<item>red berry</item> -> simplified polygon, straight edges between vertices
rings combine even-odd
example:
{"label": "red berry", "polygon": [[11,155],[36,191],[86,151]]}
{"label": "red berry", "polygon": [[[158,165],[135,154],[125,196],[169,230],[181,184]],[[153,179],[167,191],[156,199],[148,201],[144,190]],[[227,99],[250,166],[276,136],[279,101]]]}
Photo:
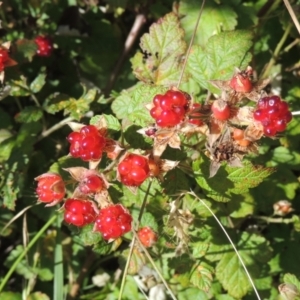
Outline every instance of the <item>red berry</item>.
{"label": "red berry", "polygon": [[252,80],[253,71],[251,67],[249,66],[243,71],[241,71],[234,75],[231,79],[229,85],[234,91],[241,93],[250,93],[253,88]]}
{"label": "red berry", "polygon": [[96,175],[91,175],[87,177],[83,179],[84,180],[80,182],[79,187],[80,192],[85,194],[96,193],[100,192],[105,186],[103,179]]}
{"label": "red berry", "polygon": [[173,127],[177,125],[184,119],[188,106],[188,102],[190,97],[187,94],[180,91],[169,90],[163,95],[159,94],[154,97],[153,100],[154,107],[150,111],[150,115],[155,119],[158,126],[163,127]]}
{"label": "red berry", "polygon": [[76,158],[80,158],[85,161],[95,161],[99,160],[102,156],[103,150],[106,144],[106,140],[104,136],[102,136],[96,127],[92,125],[88,125],[81,128],[80,132],[73,132],[68,135],[67,139],[70,144],[70,154]]}
{"label": "red berry", "polygon": [[4,48],[0,48],[0,72],[2,72],[3,71],[8,60],[10,59],[8,54],[8,50]]}
{"label": "red berry", "polygon": [[149,227],[144,227],[140,229],[139,229],[137,234],[139,238],[140,241],[144,247],[149,247],[153,246],[153,244],[157,242],[158,237],[156,233]]}
{"label": "red berry", "polygon": [[226,102],[222,100],[215,100],[212,105],[211,109],[214,117],[215,119],[223,121],[228,120],[230,117],[230,108]]}
{"label": "red berry", "polygon": [[99,231],[102,235],[105,240],[115,239],[130,231],[131,229],[132,218],[128,211],[121,205],[117,204],[118,205],[112,205],[107,207],[100,210],[98,215],[96,218],[95,226],[95,230]]}
{"label": "red berry", "polygon": [[87,200],[83,200],[70,198],[66,200],[64,207],[65,208],[64,217],[65,222],[72,224],[79,227],[84,226],[95,221],[96,215],[95,211],[91,202]]}
{"label": "red berry", "polygon": [[38,56],[47,57],[51,55],[53,50],[53,44],[50,38],[45,36],[38,36],[35,38],[35,42],[37,45],[38,46],[37,53]]}
{"label": "red berry", "polygon": [[46,173],[41,175],[34,179],[38,182],[36,190],[37,196],[38,194],[39,201],[47,203],[50,203],[54,205],[63,199],[65,194],[65,185],[60,175],[59,175],[55,173]]}
{"label": "red berry", "polygon": [[251,80],[248,76],[242,73],[237,73],[239,74],[234,75],[230,81],[229,85],[234,91],[242,93],[250,93],[253,87]]}
{"label": "red berry", "polygon": [[120,177],[121,182],[126,185],[129,186],[140,186],[149,176],[149,172],[148,159],[142,156],[134,154],[129,154],[124,160],[120,162],[118,166],[118,170]]}
{"label": "red berry", "polygon": [[258,101],[257,106],[253,114],[254,119],[262,124],[264,133],[267,136],[275,136],[277,132],[281,132],[286,129],[286,125],[290,122],[292,118],[292,114],[289,110],[288,105],[285,101],[283,101],[277,96],[272,96],[268,97],[263,97]]}

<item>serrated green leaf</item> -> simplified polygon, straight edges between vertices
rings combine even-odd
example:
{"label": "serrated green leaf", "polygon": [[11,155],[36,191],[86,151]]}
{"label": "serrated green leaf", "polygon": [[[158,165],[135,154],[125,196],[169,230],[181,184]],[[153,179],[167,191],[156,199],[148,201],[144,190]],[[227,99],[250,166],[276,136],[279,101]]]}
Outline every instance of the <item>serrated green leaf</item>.
{"label": "serrated green leaf", "polygon": [[30,88],[28,87],[26,78],[23,76],[22,75],[20,80],[14,80],[10,81],[11,90],[10,91],[10,95],[13,96],[19,97],[24,96],[29,96],[30,94]]}
{"label": "serrated green leaf", "polygon": [[169,13],[151,26],[150,31],[142,36],[140,44],[143,53],[137,53],[131,60],[134,75],[140,80],[146,82],[144,83],[159,85],[175,85],[179,79],[182,66],[182,59],[186,50],[186,44],[184,40],[184,32],[180,25],[178,18],[174,13]]}
{"label": "serrated green leaf", "polygon": [[41,109],[41,108],[34,106],[27,106],[15,117],[16,121],[23,123],[35,122],[39,120],[43,117],[43,113]]}
{"label": "serrated green leaf", "polygon": [[84,245],[88,246],[93,245],[99,243],[102,239],[102,237],[100,233],[95,231],[93,231],[93,225],[91,224],[89,225],[87,225],[82,228],[79,234],[79,236]]}
{"label": "serrated green leaf", "polygon": [[233,212],[229,215],[233,218],[241,218],[246,217],[253,214],[254,211],[255,201],[253,197],[253,196],[248,193],[243,193],[243,198],[240,202],[236,199],[235,199],[227,204],[227,209]]}
{"label": "serrated green leaf", "polygon": [[[228,291],[229,295],[239,299],[243,297],[248,291],[250,287],[249,281],[244,269],[242,267],[238,258],[236,254],[232,252],[228,253],[225,253],[217,265],[216,270],[216,276],[218,280],[223,284],[224,289]],[[250,258],[247,258],[244,254],[243,259],[246,264],[252,262]]]}
{"label": "serrated green leaf", "polygon": [[112,115],[109,115],[104,114],[100,115],[97,115],[91,118],[90,123],[92,125],[96,125],[99,121],[100,118],[104,118],[107,124],[107,128],[108,130],[119,131],[121,130],[121,125],[118,119]]}
{"label": "serrated green leaf", "polygon": [[268,168],[261,166],[255,166],[249,161],[243,161],[243,167],[231,167],[227,165],[225,167],[221,167],[215,176],[210,179],[208,173],[210,161],[205,157],[196,160],[193,164],[193,169],[195,172],[195,178],[200,187],[205,191],[205,195],[219,202],[227,202],[231,200],[231,195],[235,194],[239,195],[247,192],[251,188],[255,187],[261,183],[267,177],[274,172],[274,168]]}
{"label": "serrated green leaf", "polygon": [[193,257],[195,258],[199,258],[205,256],[206,252],[207,252],[210,245],[208,242],[204,241],[199,241],[201,242],[191,243],[193,252]]}
{"label": "serrated green leaf", "polygon": [[294,274],[287,273],[286,275],[285,273],[283,279],[284,283],[289,283],[295,285],[299,291],[300,293],[300,282]]}
{"label": "serrated green leaf", "polygon": [[203,300],[207,300],[209,299],[207,293],[206,293],[203,291],[196,288],[189,288],[187,289],[182,290],[184,291],[179,291],[178,296],[178,300],[188,300],[192,299]]}
{"label": "serrated green leaf", "polygon": [[[223,31],[233,30],[237,24],[237,15],[233,9],[229,6],[222,4],[216,4],[212,2],[208,2],[204,7],[202,13],[200,22],[196,34],[194,43],[204,47],[210,37]],[[190,41],[192,36],[199,13],[200,8],[199,1],[195,0],[186,0],[180,1],[179,10],[179,14],[185,16],[180,19],[182,26],[186,33],[186,41]]]}
{"label": "serrated green leaf", "polygon": [[123,91],[120,96],[116,98],[112,104],[112,109],[118,119],[124,119],[128,122],[122,121],[126,123],[126,128],[133,124],[143,127],[153,123],[154,119],[150,115],[149,111],[146,107],[146,104],[150,104],[156,94],[165,93],[166,89],[162,87],[146,85],[142,84],[137,84],[133,90],[129,91]]}
{"label": "serrated green leaf", "polygon": [[90,108],[90,103],[95,100],[97,92],[95,89],[91,89],[86,93],[78,99],[73,98],[63,94],[53,94],[48,97],[44,105],[45,109],[49,113],[54,114],[57,112],[64,110],[64,115],[69,115],[75,119],[79,121]]}
{"label": "serrated green leaf", "polygon": [[190,280],[193,285],[206,292],[208,292],[211,286],[213,278],[212,274],[213,270],[213,268],[207,264],[203,262],[195,264],[195,265],[190,273]]}
{"label": "serrated green leaf", "polygon": [[22,56],[28,59],[29,59],[30,62],[32,59],[36,54],[36,52],[38,48],[37,44],[32,40],[24,39],[20,39],[16,41],[16,43],[18,51],[21,55]]}
{"label": "serrated green leaf", "polygon": [[193,46],[188,61],[188,71],[192,76],[195,81],[199,83],[202,88],[207,89],[214,93],[218,92],[220,91],[207,82],[210,80],[228,80],[233,75],[236,66],[242,69],[245,69],[251,60],[251,54],[248,52],[252,45],[252,33],[249,31],[239,31],[223,32],[217,35],[212,36],[208,41],[204,49],[197,45]]}
{"label": "serrated green leaf", "polygon": [[229,191],[236,194],[244,193],[250,188],[258,186],[263,180],[272,174],[276,170],[273,168],[269,168],[262,166],[257,166],[253,165],[250,161],[243,161],[243,167],[239,168],[226,168],[229,174],[228,179],[234,183],[234,188]]}
{"label": "serrated green leaf", "polygon": [[[140,228],[142,227],[146,227],[146,226],[150,227],[155,231],[157,232],[158,230],[158,226],[157,222],[152,214],[148,212],[144,212],[141,219],[140,224]],[[133,219],[136,221],[138,220],[139,212],[140,214],[140,209],[133,209],[131,214],[132,214]]]}

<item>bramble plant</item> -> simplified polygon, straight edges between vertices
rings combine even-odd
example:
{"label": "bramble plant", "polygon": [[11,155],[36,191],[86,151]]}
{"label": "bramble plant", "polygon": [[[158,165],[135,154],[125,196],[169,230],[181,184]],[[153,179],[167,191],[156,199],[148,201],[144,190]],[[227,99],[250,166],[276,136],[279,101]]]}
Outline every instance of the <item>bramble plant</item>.
{"label": "bramble plant", "polygon": [[292,14],[299,3],[290,9],[288,1],[209,1],[202,6],[195,0],[150,2],[146,1],[84,1],[60,3],[48,1],[28,2],[26,7],[18,0],[1,5],[3,30],[0,51],[1,109],[0,147],[2,211],[0,217],[2,266],[0,276],[0,295],[1,299],[207,299],[227,300],[242,299],[300,299],[299,260],[300,235],[299,172],[299,96],[299,23]]}

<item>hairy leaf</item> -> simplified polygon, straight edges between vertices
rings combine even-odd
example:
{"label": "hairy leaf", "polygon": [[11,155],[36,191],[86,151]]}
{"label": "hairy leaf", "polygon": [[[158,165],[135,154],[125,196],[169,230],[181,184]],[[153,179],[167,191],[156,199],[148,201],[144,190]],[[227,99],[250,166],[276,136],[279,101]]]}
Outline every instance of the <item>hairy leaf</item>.
{"label": "hairy leaf", "polygon": [[138,79],[146,83],[160,85],[175,85],[179,79],[182,66],[182,59],[186,49],[186,44],[184,41],[184,32],[180,25],[178,18],[174,13],[170,13],[160,19],[150,27],[150,32],[146,34],[141,38],[141,42],[140,44],[142,51],[137,53],[131,60],[132,64],[133,72]]}
{"label": "hairy leaf", "polygon": [[137,84],[133,90],[129,91],[123,91],[120,96],[115,99],[112,105],[112,109],[118,119],[124,119],[122,123],[126,123],[126,128],[133,124],[138,125],[144,127],[154,122],[154,119],[150,115],[150,111],[146,108],[146,104],[152,103],[153,97],[157,94],[163,93],[167,90],[165,88],[152,86],[151,85]]}
{"label": "hairy leaf", "polygon": [[[204,47],[210,37],[223,31],[233,30],[237,24],[237,15],[231,7],[227,5],[221,4],[216,4],[212,2],[207,2],[203,10],[194,43]],[[186,33],[186,41],[190,41],[198,17],[201,4],[196,0],[185,0],[180,2],[179,9],[179,14],[184,16],[180,21],[181,21],[182,26]]]}
{"label": "hairy leaf", "polygon": [[243,69],[247,67],[251,59],[251,55],[248,51],[252,45],[252,33],[249,31],[234,31],[230,32],[224,32],[210,37],[204,49],[198,45],[193,46],[188,61],[188,70],[195,81],[199,83],[202,88],[208,89],[212,92],[218,92],[218,89],[209,84],[208,81],[216,79],[221,80],[227,80],[232,76],[236,67]]}

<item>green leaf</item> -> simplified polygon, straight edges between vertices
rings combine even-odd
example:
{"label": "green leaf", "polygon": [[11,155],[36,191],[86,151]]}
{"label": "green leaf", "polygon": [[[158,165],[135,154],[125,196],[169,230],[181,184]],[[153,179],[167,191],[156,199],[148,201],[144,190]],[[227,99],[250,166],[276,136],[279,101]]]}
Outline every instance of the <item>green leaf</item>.
{"label": "green leaf", "polygon": [[28,96],[30,95],[30,88],[28,87],[26,78],[23,76],[22,75],[20,80],[14,80],[10,81],[11,90],[10,91],[10,95],[13,96],[17,97]]}
{"label": "green leaf", "polygon": [[15,117],[16,121],[23,123],[35,122],[39,120],[43,117],[43,113],[41,109],[41,108],[34,106],[27,106]]}
{"label": "green leaf", "polygon": [[[155,231],[157,232],[158,230],[158,226],[157,222],[155,218],[152,214],[148,212],[144,212],[141,219],[140,225],[139,228],[148,226],[150,227]],[[139,220],[138,219],[139,213],[140,213],[140,209],[133,209],[132,212],[132,216],[135,221]]]}
{"label": "green leaf", "polygon": [[199,83],[202,88],[207,89],[215,93],[219,91],[209,83],[208,80],[228,80],[233,74],[236,66],[242,69],[247,67],[251,59],[251,54],[248,52],[252,45],[252,33],[249,31],[239,31],[223,32],[217,35],[212,36],[208,41],[205,48],[198,45],[193,46],[188,61],[188,71],[192,76],[195,81]]}
{"label": "green leaf", "polygon": [[[242,298],[248,291],[250,287],[250,282],[240,262],[238,257],[234,251],[228,252],[227,250],[223,255],[216,268],[216,277],[221,283],[224,289],[228,291],[228,294],[236,298]],[[268,262],[272,254],[271,250],[268,243],[265,238],[261,237],[261,236],[244,232],[240,237],[239,241],[237,244],[237,248],[241,257],[252,277],[257,277],[266,262]]]}
{"label": "green leaf", "polygon": [[164,176],[164,180],[162,184],[162,188],[163,188],[165,193],[169,195],[175,195],[181,193],[185,191],[189,191],[190,189],[190,185],[185,173],[178,168],[176,168],[171,170]]}
{"label": "green leaf", "polygon": [[109,115],[103,114],[101,115],[97,115],[91,118],[90,120],[90,124],[93,125],[97,125],[98,122],[99,124],[99,119],[102,118],[104,118],[106,122],[108,130],[117,131],[117,132],[121,130],[121,126],[119,120],[115,117],[113,115]]}
{"label": "green leaf", "polygon": [[[204,47],[210,37],[223,31],[233,30],[237,24],[237,15],[231,7],[223,4],[216,4],[212,2],[208,2],[204,7],[196,34],[194,43]],[[186,0],[180,1],[179,10],[179,14],[184,16],[180,19],[182,26],[186,33],[186,41],[190,41],[192,36],[199,13],[200,7],[199,1],[195,0]]]}
{"label": "green leaf", "polygon": [[140,80],[149,84],[162,85],[176,85],[179,79],[182,66],[182,59],[186,50],[186,44],[184,40],[184,32],[180,25],[178,18],[174,13],[169,13],[155,23],[150,28],[150,32],[143,35],[140,44],[143,53],[137,53],[131,60],[134,75]]}
{"label": "green leaf", "polygon": [[45,109],[48,113],[54,114],[57,112],[64,110],[64,115],[69,115],[75,119],[79,121],[90,108],[90,103],[94,101],[97,93],[97,89],[92,89],[85,93],[78,99],[73,98],[63,94],[53,94],[49,96],[44,105]]}
{"label": "green leaf", "polygon": [[141,84],[137,84],[133,90],[129,91],[123,91],[120,96],[116,98],[112,104],[112,109],[118,119],[124,119],[122,123],[126,123],[126,128],[133,124],[138,125],[144,127],[154,122],[154,119],[150,115],[150,111],[146,108],[146,104],[151,103],[153,98],[156,94],[163,93],[167,90],[162,87],[158,87],[147,85]]}
{"label": "green leaf", "polygon": [[[230,253],[225,253],[218,264],[216,268],[216,275],[217,279],[221,282],[225,290],[227,290],[230,295],[234,297],[239,299],[243,297],[249,291],[250,285],[248,278],[244,270],[241,265],[239,260],[237,256],[234,252],[228,252]],[[251,263],[251,259],[243,255],[243,259],[245,263]]]}
{"label": "green leaf", "polygon": [[265,180],[264,179],[274,172],[274,168],[268,168],[261,166],[255,166],[249,161],[243,161],[243,167],[229,167],[227,164],[225,167],[221,167],[215,177],[209,178],[209,160],[204,156],[193,163],[193,169],[195,172],[195,178],[199,186],[203,189],[206,196],[211,198],[219,202],[227,202],[231,200],[232,194],[237,194],[237,195],[245,193],[251,188],[255,187]]}
{"label": "green leaf", "polygon": [[212,274],[213,270],[213,268],[207,264],[203,262],[200,263],[195,265],[192,270],[190,274],[190,280],[193,285],[206,292],[208,292],[211,286],[213,278]]}
{"label": "green leaf", "polygon": [[280,146],[274,149],[270,164],[272,166],[276,166],[280,164],[285,164],[289,166],[293,169],[298,170],[300,169],[300,156],[299,151],[294,151],[291,149],[286,147]]}
{"label": "green leaf", "polygon": [[92,230],[93,229],[93,225],[85,225],[81,230],[79,234],[79,237],[85,246],[88,246],[93,245],[99,243],[102,239],[102,237],[100,233]]}
{"label": "green leaf", "polygon": [[192,299],[203,300],[207,300],[209,299],[207,293],[203,292],[203,291],[196,288],[189,288],[187,289],[182,290],[184,291],[179,291],[178,296],[178,300],[188,300]]}
{"label": "green leaf", "polygon": [[[38,49],[37,45],[33,40],[23,39],[18,39],[16,42],[18,53],[18,55],[28,59],[29,59],[30,62],[32,59],[36,54],[37,49]],[[18,62],[21,60],[17,59]]]}
{"label": "green leaf", "polygon": [[286,273],[288,274],[284,274],[283,280],[285,284],[286,283],[292,284],[296,286],[300,294],[300,282],[294,274]]}
{"label": "green leaf", "polygon": [[42,89],[46,82],[46,75],[45,73],[41,73],[31,82],[30,87],[30,89],[34,94],[39,92]]}

